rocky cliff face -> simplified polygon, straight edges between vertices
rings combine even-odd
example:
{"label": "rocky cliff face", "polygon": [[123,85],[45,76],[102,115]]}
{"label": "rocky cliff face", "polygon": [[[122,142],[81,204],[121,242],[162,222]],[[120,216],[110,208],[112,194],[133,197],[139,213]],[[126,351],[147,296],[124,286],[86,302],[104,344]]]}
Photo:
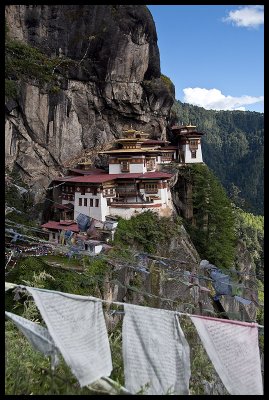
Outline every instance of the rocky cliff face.
{"label": "rocky cliff face", "polygon": [[149,132],[155,137],[162,137],[166,131],[167,120],[173,101],[173,89],[167,87],[160,75],[160,62],[156,31],[153,19],[146,6],[136,5],[9,5],[6,9],[6,19],[10,37],[36,47],[50,57],[59,57],[63,60],[72,60],[67,69],[59,62],[55,71],[59,76],[61,90],[56,93],[50,93],[33,82],[20,82],[20,95],[15,99],[7,99],[6,110],[6,164],[11,168],[15,165],[22,173],[24,179],[34,185],[34,188],[46,187],[51,179],[59,174],[63,166],[82,154],[85,149],[99,150],[119,136],[122,130],[131,127]]}

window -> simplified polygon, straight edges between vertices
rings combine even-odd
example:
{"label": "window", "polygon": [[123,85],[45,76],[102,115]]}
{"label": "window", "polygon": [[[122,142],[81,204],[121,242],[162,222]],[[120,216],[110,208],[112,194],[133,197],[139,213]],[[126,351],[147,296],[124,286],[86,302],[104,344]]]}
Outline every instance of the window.
{"label": "window", "polygon": [[110,194],[113,194],[114,190],[112,189],[110,189]]}
{"label": "window", "polygon": [[194,150],[195,151],[191,151],[191,158],[196,158],[196,151]]}
{"label": "window", "polygon": [[79,206],[82,206],[82,198],[79,198]]}
{"label": "window", "polygon": [[84,198],[84,206],[88,207],[87,206],[87,198]]}
{"label": "window", "polygon": [[154,169],[155,167],[155,159],[149,159],[149,161],[148,159],[146,163],[147,169],[148,171],[149,169],[149,171]]}
{"label": "window", "polygon": [[161,157],[161,160],[164,161],[171,161],[172,159],[172,153],[163,153]]}
{"label": "window", "polygon": [[93,199],[90,199],[90,207],[93,207]]}
{"label": "window", "polygon": [[85,187],[82,187],[81,190],[81,195],[85,195]]}
{"label": "window", "polygon": [[52,239],[55,239],[56,238],[56,234],[54,233],[52,233]]}
{"label": "window", "polygon": [[158,193],[158,191],[157,184],[155,183],[146,183],[145,186],[145,192],[148,193]]}
{"label": "window", "polygon": [[190,140],[190,145],[192,146],[196,146],[198,143],[198,141],[196,140]]}
{"label": "window", "polygon": [[95,202],[95,207],[99,207],[99,199],[96,199]]}
{"label": "window", "polygon": [[124,172],[129,172],[129,161],[125,160],[120,162],[121,166],[121,171]]}
{"label": "window", "polygon": [[194,150],[198,149],[198,140],[196,139],[197,140],[191,139],[193,140],[189,140],[189,146],[191,151]]}

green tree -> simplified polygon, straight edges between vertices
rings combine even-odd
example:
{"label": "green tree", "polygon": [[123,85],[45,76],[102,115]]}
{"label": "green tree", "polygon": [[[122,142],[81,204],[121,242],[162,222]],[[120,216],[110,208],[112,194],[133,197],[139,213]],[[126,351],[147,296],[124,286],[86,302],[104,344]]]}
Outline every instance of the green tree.
{"label": "green tree", "polygon": [[193,217],[191,221],[186,221],[188,230],[195,245],[201,257],[205,258],[215,264],[219,267],[228,268],[232,266],[234,260],[235,250],[235,237],[233,209],[224,189],[218,180],[212,172],[206,165],[200,164],[184,167],[191,171],[193,190]]}

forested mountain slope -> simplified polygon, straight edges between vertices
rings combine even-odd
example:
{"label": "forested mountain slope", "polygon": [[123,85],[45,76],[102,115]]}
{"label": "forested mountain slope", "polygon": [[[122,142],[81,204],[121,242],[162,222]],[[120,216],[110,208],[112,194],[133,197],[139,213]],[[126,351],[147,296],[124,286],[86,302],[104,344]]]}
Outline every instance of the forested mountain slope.
{"label": "forested mountain slope", "polygon": [[256,214],[263,214],[264,210],[264,126],[264,113],[245,111],[220,111],[210,110],[177,101],[174,104],[171,112],[172,116],[172,123],[191,123],[197,126],[199,130],[205,132],[202,141],[203,157],[204,161],[216,174],[232,199],[237,205],[247,211]]}

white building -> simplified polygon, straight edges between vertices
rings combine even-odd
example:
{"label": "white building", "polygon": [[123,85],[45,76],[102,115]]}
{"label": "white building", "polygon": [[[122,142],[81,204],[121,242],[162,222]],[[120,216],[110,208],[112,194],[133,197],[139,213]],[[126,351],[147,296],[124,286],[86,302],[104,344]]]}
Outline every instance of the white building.
{"label": "white building", "polygon": [[[133,215],[148,210],[156,212],[161,216],[171,216],[173,209],[170,187],[170,182],[173,174],[162,172],[159,166],[173,162],[185,164],[186,163],[202,162],[201,141],[201,133],[194,130],[194,126],[176,126],[171,128],[178,142],[177,146],[172,146],[166,141],[148,139],[148,134],[132,129],[124,132],[123,138],[117,140],[117,147],[99,153],[108,155],[109,170],[107,174],[104,170],[89,167],[89,162],[80,163],[81,168],[68,170],[71,175],[55,179],[50,186],[56,186],[53,190],[54,209],[59,213],[60,223],[65,221],[75,223],[77,216],[83,214],[95,220],[103,222],[111,216],[115,217],[119,216],[128,219]],[[44,224],[43,227],[49,229],[49,225]],[[47,224],[56,222],[51,220]]]}
{"label": "white building", "polygon": [[171,129],[174,135],[176,136],[178,144],[178,162],[182,164],[195,163],[203,163],[201,144],[201,137],[204,133],[196,131],[196,126],[192,125],[188,125],[184,126],[173,126]]}

